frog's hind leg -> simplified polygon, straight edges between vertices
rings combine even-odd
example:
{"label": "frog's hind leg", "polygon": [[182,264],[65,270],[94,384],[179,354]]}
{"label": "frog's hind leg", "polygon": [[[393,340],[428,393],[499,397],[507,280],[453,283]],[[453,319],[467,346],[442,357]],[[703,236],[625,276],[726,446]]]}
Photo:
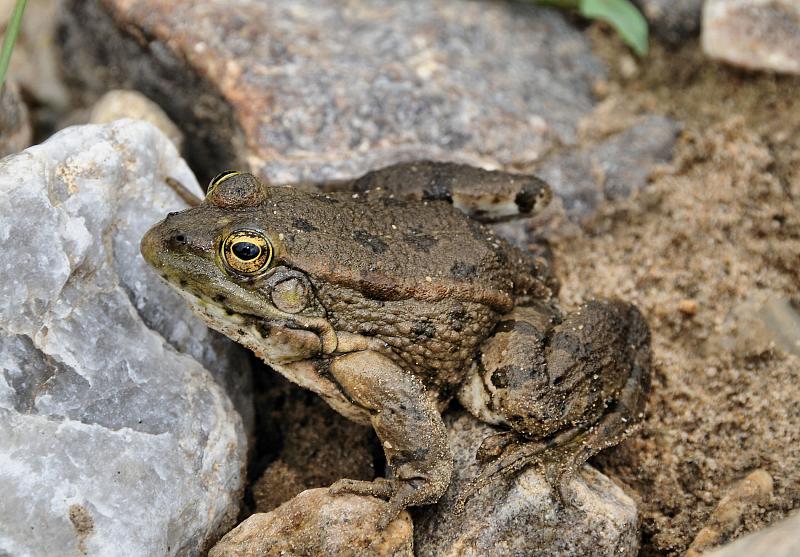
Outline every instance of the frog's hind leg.
{"label": "frog's hind leg", "polygon": [[[512,430],[487,438],[478,453],[479,460],[489,461],[461,496],[462,502],[494,479],[512,476],[528,466],[539,467],[560,498],[564,499],[563,485],[588,458],[605,448],[615,445],[632,433],[641,419],[650,383],[649,329],[636,307],[617,301],[592,301],[567,317],[561,322],[549,327],[540,309],[519,308],[512,317],[482,348],[481,365],[477,373],[484,389],[482,409],[475,405],[477,388],[475,375],[471,379],[472,412],[486,421],[510,426]],[[551,316],[550,322],[558,321],[558,316]]]}
{"label": "frog's hind leg", "polygon": [[494,222],[534,215],[550,203],[551,191],[547,184],[536,176],[517,174],[494,170],[487,170],[463,164],[422,160],[396,164],[372,171],[356,179],[331,182],[312,186],[322,192],[348,192],[367,197],[385,197],[416,201],[446,201],[476,220]]}

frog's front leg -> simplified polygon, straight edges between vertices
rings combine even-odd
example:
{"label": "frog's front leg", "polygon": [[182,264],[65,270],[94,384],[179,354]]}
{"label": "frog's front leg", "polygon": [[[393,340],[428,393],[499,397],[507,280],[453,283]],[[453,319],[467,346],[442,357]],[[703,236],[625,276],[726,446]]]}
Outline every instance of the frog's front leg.
{"label": "frog's front leg", "polygon": [[619,301],[591,301],[562,320],[556,308],[543,306],[516,309],[483,346],[480,363],[459,395],[460,400],[474,414],[485,421],[510,427],[509,431],[486,439],[477,457],[489,462],[468,491],[473,492],[496,476],[506,476],[532,464],[542,466],[547,478],[562,498],[562,478],[566,479],[589,458],[604,448],[617,444],[634,430],[641,418],[650,384],[650,356],[649,331],[643,318],[635,307]]}
{"label": "frog's front leg", "polygon": [[341,480],[331,487],[332,493],[352,493],[389,499],[389,505],[379,526],[386,526],[404,507],[435,503],[448,487],[453,466],[445,429],[434,397],[419,379],[399,367],[387,357],[375,351],[365,350],[336,357],[329,366],[331,374],[351,400],[371,412],[371,422],[382,444],[388,464],[393,473],[391,479],[380,478],[372,482]]}

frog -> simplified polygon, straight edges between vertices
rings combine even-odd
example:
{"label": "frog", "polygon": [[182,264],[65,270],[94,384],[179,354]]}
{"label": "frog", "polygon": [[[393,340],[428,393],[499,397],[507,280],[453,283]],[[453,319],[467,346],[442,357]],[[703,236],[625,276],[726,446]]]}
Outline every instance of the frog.
{"label": "frog", "polygon": [[170,213],[141,239],[141,253],[148,264],[179,292],[207,325],[241,344],[294,383],[316,393],[344,417],[373,428],[386,457],[387,474],[372,481],[341,479],[330,486],[330,493],[368,495],[387,502],[378,527],[384,527],[405,508],[436,503],[449,486],[454,467],[442,413],[455,399],[478,419],[498,427],[477,452],[483,468],[460,501],[492,481],[538,465],[562,501],[566,483],[590,457],[632,435],[642,420],[650,384],[651,353],[648,323],[636,306],[618,299],[593,299],[566,313],[558,303],[559,285],[550,251],[522,249],[497,235],[491,224],[534,215],[550,204],[551,188],[535,175],[483,169],[453,162],[415,161],[386,166],[355,179],[320,183],[270,184],[247,172],[225,171],[211,180],[205,198],[194,207]]}

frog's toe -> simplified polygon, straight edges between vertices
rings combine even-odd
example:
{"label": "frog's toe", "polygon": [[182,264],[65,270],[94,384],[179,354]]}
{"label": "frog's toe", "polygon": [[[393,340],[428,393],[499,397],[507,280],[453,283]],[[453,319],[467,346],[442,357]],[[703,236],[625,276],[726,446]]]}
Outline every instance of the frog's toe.
{"label": "frog's toe", "polygon": [[568,487],[575,475],[576,469],[569,460],[563,462],[559,462],[555,460],[546,460],[540,464],[544,478],[550,487],[554,495],[563,508],[570,506],[573,498],[569,496]]}
{"label": "frog's toe", "polygon": [[384,509],[380,512],[377,523],[377,529],[381,531],[385,530],[388,525],[397,518],[400,513],[404,510],[405,506],[400,502],[396,500],[390,500]]}
{"label": "frog's toe", "polygon": [[476,454],[476,458],[480,463],[490,462],[498,458],[513,444],[519,442],[519,436],[516,432],[512,430],[491,435],[485,438],[478,449]]}
{"label": "frog's toe", "polygon": [[351,494],[376,497],[383,499],[391,499],[397,490],[397,486],[396,482],[385,478],[376,478],[375,480],[369,481],[346,479],[339,480],[330,486],[329,491],[332,495]]}

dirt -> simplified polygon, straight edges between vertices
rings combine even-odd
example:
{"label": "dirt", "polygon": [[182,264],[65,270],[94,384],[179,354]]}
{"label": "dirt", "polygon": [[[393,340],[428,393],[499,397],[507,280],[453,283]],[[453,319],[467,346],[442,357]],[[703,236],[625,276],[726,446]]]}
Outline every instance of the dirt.
{"label": "dirt", "polygon": [[725,495],[749,473],[763,468],[775,484],[765,503],[747,506],[734,518],[723,542],[776,521],[800,506],[800,358],[782,351],[759,323],[758,300],[782,300],[789,307],[800,298],[800,108],[800,79],[739,71],[705,60],[696,42],[671,53],[657,46],[648,58],[636,64],[616,40],[598,27],[589,30],[597,50],[614,69],[610,80],[596,87],[606,98],[586,126],[596,131],[643,111],[660,112],[684,123],[674,162],[656,172],[649,187],[631,199],[603,207],[579,232],[567,226],[556,227],[551,237],[562,282],[562,300],[567,307],[593,297],[618,297],[638,303],[651,325],[656,369],[644,427],[638,435],[596,459],[596,465],[637,494],[643,519],[641,555],[682,555]]}

